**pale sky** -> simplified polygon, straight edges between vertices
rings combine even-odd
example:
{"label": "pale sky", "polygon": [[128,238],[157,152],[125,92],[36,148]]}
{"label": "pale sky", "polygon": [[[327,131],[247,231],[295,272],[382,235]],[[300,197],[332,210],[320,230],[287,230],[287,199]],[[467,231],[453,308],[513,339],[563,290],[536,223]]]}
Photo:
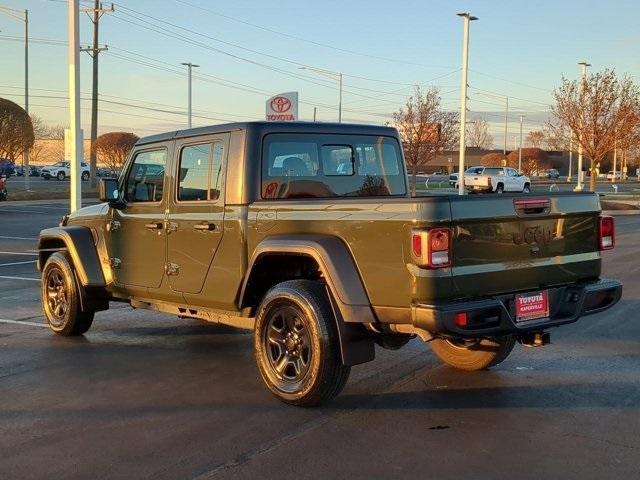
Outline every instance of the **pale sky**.
{"label": "pale sky", "polygon": [[[337,120],[338,81],[299,68],[304,65],[344,73],[343,121],[382,123],[402,104],[415,84],[438,86],[446,109],[459,110],[462,21],[454,14],[466,10],[480,18],[471,24],[469,90],[471,117],[489,120],[496,147],[503,143],[504,96],[510,96],[509,144],[517,134],[519,113],[526,114],[524,133],[541,127],[550,98],[562,75],[574,78],[579,74],[578,61],[588,60],[594,70],[610,67],[638,78],[640,74],[640,33],[638,29],[640,2],[629,0],[598,1],[582,0],[531,1],[425,0],[386,2],[375,0],[338,1],[172,0],[118,0],[114,13],[105,14],[100,21],[100,42],[110,49],[100,54],[100,131],[127,130],[142,135],[186,127],[186,71],[181,62],[197,63],[193,85],[194,126],[264,118],[264,104],[269,95],[287,91],[300,92],[300,119],[311,119],[316,105],[319,120]],[[51,123],[66,124],[67,63],[67,14],[65,0],[0,0],[0,6],[30,11],[30,79],[31,111]],[[23,105],[24,59],[21,22],[0,13],[0,95]],[[90,127],[91,58],[84,52],[81,57],[81,88],[84,94],[82,122],[87,135]],[[84,13],[81,17],[81,41],[84,46],[91,41],[91,22]]]}

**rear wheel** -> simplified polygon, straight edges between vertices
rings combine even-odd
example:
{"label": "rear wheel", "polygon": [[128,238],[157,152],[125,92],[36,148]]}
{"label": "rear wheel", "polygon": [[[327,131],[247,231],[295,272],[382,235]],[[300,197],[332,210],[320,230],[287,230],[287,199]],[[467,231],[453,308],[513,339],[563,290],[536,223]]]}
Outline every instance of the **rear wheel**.
{"label": "rear wheel", "polygon": [[300,406],[316,406],[328,401],[340,393],[346,383],[351,368],[342,364],[336,322],[331,309],[325,287],[317,282],[305,280],[294,280],[280,283],[271,289],[266,295],[258,309],[256,320],[254,347],[258,368],[263,379],[270,391],[281,400],[287,403]]}
{"label": "rear wheel", "polygon": [[530,193],[530,186],[529,184],[525,184],[523,188],[523,193]]}
{"label": "rear wheel", "polygon": [[501,194],[504,192],[504,188],[503,184],[498,184],[496,188],[496,193]]}
{"label": "rear wheel", "polygon": [[41,287],[41,295],[43,311],[50,328],[57,334],[64,336],[75,336],[84,334],[91,326],[94,315],[94,311],[86,312],[81,311],[80,294],[71,263],[66,255],[61,252],[55,252],[48,259],[43,269]]}
{"label": "rear wheel", "polygon": [[435,339],[430,342],[431,347],[435,355],[444,363],[457,369],[469,371],[483,370],[497,365],[506,359],[513,349],[516,341],[514,336],[510,335],[493,339],[471,340]]}
{"label": "rear wheel", "polygon": [[88,181],[90,176],[89,172],[86,172],[86,171],[82,173],[81,177],[82,181]]}

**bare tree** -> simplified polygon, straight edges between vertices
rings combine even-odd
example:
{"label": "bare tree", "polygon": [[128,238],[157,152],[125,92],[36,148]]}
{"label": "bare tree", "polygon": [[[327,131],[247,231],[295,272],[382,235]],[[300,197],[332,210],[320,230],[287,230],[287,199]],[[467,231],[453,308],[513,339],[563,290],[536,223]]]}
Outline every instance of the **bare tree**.
{"label": "bare tree", "polygon": [[394,124],[398,129],[404,145],[404,151],[408,169],[411,173],[411,193],[415,196],[416,188],[416,177],[418,169],[434,159],[437,153],[444,150],[453,148],[457,143],[458,113],[444,111],[441,106],[441,99],[438,88],[433,87],[424,92],[417,86],[412,96],[407,100],[406,104],[393,114]]}
{"label": "bare tree", "polygon": [[64,154],[64,127],[60,125],[49,125],[39,116],[32,114],[31,117],[34,133],[34,142],[30,152],[31,161],[35,163],[40,162],[45,157],[52,154],[58,159],[62,158]]}
{"label": "bare tree", "polygon": [[0,98],[0,158],[7,158],[13,161],[26,150],[32,147],[34,140],[34,132],[31,120],[25,110],[10,100]]}
{"label": "bare tree", "polygon": [[591,160],[590,190],[594,192],[598,165],[613,148],[617,136],[623,136],[630,127],[630,119],[640,103],[640,91],[630,78],[626,77],[619,79],[613,70],[607,70],[589,75],[585,80],[573,81],[563,78],[561,86],[554,90],[555,103],[551,109],[552,117],[548,128],[557,133],[567,129],[571,131],[578,144],[582,147],[584,155]]}
{"label": "bare tree", "polygon": [[480,119],[470,122],[467,128],[467,146],[472,147],[481,148],[487,150],[492,148],[493,144],[493,137],[489,132],[489,126],[487,121],[483,119]]}
{"label": "bare tree", "polygon": [[94,146],[96,153],[100,158],[102,162],[106,164],[111,170],[116,171],[121,169],[131,149],[137,141],[139,137],[132,133],[128,132],[110,132],[99,136],[96,140]]}
{"label": "bare tree", "polygon": [[529,147],[534,148],[542,148],[546,141],[545,134],[542,130],[537,130],[533,131],[530,131],[527,135],[525,140]]}

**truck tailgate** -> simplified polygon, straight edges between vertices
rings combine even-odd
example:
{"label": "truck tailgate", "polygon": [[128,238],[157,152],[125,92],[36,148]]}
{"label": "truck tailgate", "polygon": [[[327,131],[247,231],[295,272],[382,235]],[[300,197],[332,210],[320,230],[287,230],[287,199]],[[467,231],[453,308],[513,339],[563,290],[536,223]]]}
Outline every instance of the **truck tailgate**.
{"label": "truck tailgate", "polygon": [[600,275],[601,263],[598,247],[598,231],[600,206],[597,194],[585,193],[537,195],[491,195],[467,197],[451,197],[451,212],[453,235],[453,253],[452,284],[455,297],[476,297],[518,291],[531,290],[596,278]]}

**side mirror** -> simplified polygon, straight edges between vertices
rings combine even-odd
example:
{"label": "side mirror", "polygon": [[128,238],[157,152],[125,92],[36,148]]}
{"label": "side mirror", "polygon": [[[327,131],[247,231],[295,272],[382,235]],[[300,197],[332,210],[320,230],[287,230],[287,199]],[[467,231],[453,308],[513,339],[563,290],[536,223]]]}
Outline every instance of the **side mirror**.
{"label": "side mirror", "polygon": [[118,184],[117,179],[107,178],[105,179],[100,179],[99,184],[99,200],[102,202],[107,202],[111,205],[117,208],[121,203],[120,195],[118,189]]}

